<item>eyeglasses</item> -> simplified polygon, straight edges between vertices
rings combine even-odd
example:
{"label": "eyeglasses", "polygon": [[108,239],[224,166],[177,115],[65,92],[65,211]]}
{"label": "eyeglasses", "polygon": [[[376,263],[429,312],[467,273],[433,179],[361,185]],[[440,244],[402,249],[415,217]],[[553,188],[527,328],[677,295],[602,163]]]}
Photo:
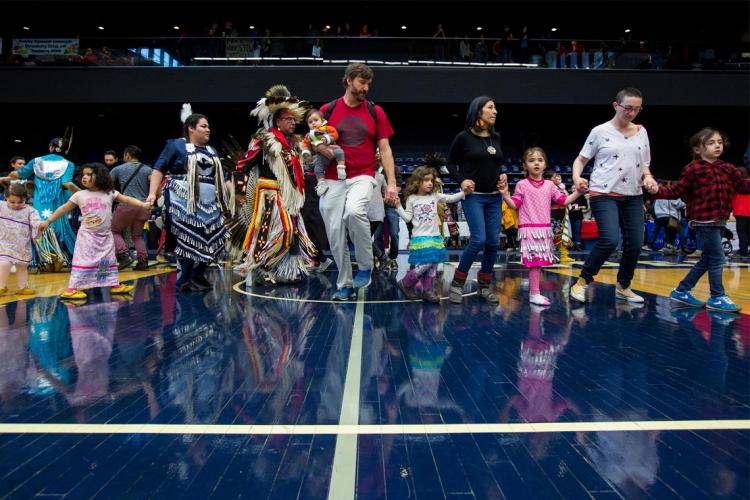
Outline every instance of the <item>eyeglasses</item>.
{"label": "eyeglasses", "polygon": [[627,112],[633,112],[638,113],[642,111],[643,111],[643,107],[637,106],[623,105],[619,103],[617,103],[617,107],[618,105],[619,107]]}
{"label": "eyeglasses", "polygon": [[295,120],[295,118],[293,117],[282,117],[277,119],[279,121],[285,121],[290,122]]}

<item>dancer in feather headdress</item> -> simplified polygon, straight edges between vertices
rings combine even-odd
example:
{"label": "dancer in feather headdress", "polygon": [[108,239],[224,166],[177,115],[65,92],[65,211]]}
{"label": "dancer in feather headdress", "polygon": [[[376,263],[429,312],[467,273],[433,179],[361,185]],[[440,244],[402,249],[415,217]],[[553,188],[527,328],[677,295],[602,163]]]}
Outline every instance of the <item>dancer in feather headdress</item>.
{"label": "dancer in feather headdress", "polygon": [[184,136],[168,142],[153,168],[147,202],[152,203],[156,200],[156,193],[165,174],[170,176],[164,188],[165,202],[165,222],[167,237],[167,251],[174,251],[179,260],[181,270],[176,286],[180,291],[189,292],[211,289],[211,285],[205,277],[207,264],[216,260],[225,248],[227,233],[223,213],[234,214],[235,194],[216,151],[208,143],[211,132],[206,115],[192,113],[191,105],[185,104],[182,114]]}
{"label": "dancer in feather headdress", "polygon": [[267,91],[265,97],[260,99],[251,114],[257,117],[261,126],[253,136],[247,152],[237,165],[237,169],[248,175],[246,204],[238,222],[231,227],[233,252],[244,252],[245,258],[240,270],[248,273],[248,284],[259,278],[268,283],[293,282],[306,276],[315,250],[307,235],[300,212],[305,200],[304,187],[304,173],[300,160],[300,138],[294,135],[295,126],[303,120],[310,104],[291,95],[284,85],[276,85]]}

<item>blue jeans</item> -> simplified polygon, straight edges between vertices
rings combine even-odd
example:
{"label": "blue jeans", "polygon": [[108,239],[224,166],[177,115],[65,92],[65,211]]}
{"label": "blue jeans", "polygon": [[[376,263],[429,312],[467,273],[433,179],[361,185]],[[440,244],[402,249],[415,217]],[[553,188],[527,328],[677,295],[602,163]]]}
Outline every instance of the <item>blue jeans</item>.
{"label": "blue jeans", "polygon": [[468,246],[464,249],[459,262],[458,271],[467,273],[479,252],[483,252],[480,272],[485,273],[491,273],[496,259],[499,241],[502,198],[500,194],[470,194],[462,202],[463,212],[469,227],[470,239]]}
{"label": "blue jeans", "polygon": [[591,197],[590,206],[598,227],[598,238],[595,245],[587,257],[580,274],[587,282],[591,282],[607,259],[617,247],[622,233],[622,247],[623,251],[617,276],[617,282],[624,288],[628,288],[633,278],[644,237],[644,216],[643,199],[642,195],[632,196],[615,196],[600,195]]}
{"label": "blue jeans", "polygon": [[725,260],[722,242],[722,236],[723,228],[714,226],[695,226],[696,235],[702,246],[702,253],[698,262],[691,269],[687,275],[678,285],[677,290],[682,292],[692,290],[704,273],[708,272],[709,278],[710,294],[712,298],[719,297],[725,295],[725,291],[722,281],[722,277],[723,267]]}
{"label": "blue jeans", "polygon": [[[390,243],[388,255],[390,259],[394,259],[398,256],[399,246],[399,238],[400,218],[395,208],[391,207],[385,207],[385,216],[388,223]],[[374,237],[375,244],[382,250],[384,250],[384,225],[380,224],[375,232]]]}

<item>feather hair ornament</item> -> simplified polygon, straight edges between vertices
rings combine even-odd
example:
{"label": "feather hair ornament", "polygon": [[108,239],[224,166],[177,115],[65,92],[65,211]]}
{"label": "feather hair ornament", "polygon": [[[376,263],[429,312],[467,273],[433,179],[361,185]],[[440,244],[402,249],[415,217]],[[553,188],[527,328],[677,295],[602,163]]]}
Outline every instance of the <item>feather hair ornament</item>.
{"label": "feather hair ornament", "polygon": [[182,123],[186,123],[185,122],[189,116],[193,114],[192,107],[190,103],[184,103],[182,106],[180,114],[180,118]]}

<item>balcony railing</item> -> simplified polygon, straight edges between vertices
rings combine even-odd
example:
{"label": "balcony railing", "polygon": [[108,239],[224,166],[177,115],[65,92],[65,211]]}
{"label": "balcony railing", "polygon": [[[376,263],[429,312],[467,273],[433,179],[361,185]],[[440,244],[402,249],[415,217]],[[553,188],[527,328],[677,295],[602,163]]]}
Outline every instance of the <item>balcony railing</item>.
{"label": "balcony railing", "polygon": [[10,53],[4,60],[5,65],[30,66],[143,66],[176,67],[203,65],[312,65],[343,64],[360,61],[375,65],[412,66],[417,65],[589,69],[603,70],[615,69],[666,70],[674,69],[747,70],[750,66],[750,49],[728,43],[708,45],[704,42],[678,41],[653,42],[650,47],[642,43],[617,40],[580,40],[552,39],[532,39],[509,44],[493,39],[467,38],[329,37],[315,40],[307,37],[197,37],[193,38],[109,38],[49,39],[44,41],[64,40],[70,43],[41,43],[39,39],[15,39]]}

